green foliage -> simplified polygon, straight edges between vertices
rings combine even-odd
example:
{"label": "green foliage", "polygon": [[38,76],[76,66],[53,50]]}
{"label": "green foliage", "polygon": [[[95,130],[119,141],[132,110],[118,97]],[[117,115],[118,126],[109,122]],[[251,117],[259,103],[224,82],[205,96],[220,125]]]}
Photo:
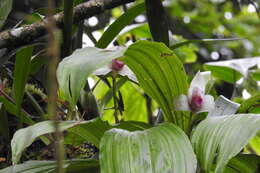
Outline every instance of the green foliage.
{"label": "green foliage", "polygon": [[63,60],[59,65],[57,72],[57,76],[62,97],[66,100],[70,102],[71,106],[74,108],[79,97],[81,91],[85,85],[88,76],[92,73],[97,69],[109,63],[114,59],[123,56],[126,49],[122,48],[117,50],[108,50],[100,49],[92,47],[85,47],[87,48],[80,49],[76,51],[71,55]]}
{"label": "green foliage", "polygon": [[144,12],[145,8],[145,7],[144,3],[140,3],[131,8],[125,13],[121,16],[112,24],[109,27],[103,34],[101,38],[98,41],[96,45],[96,47],[101,48],[105,48],[110,44],[108,43],[112,42],[115,37],[119,34],[121,30],[131,23],[135,18],[135,17]]}
{"label": "green foliage", "polygon": [[175,112],[173,102],[174,97],[183,94],[187,94],[188,85],[185,72],[181,62],[172,51],[163,44],[159,43],[144,41],[139,41],[129,47],[125,54],[124,62],[131,68],[137,77],[140,84],[144,91],[157,102],[162,109],[164,113],[166,120],[175,123],[182,128],[187,130],[189,123],[190,118],[189,113],[181,112]]}
{"label": "green foliage", "polygon": [[[238,114],[236,115],[229,115],[216,117],[212,117],[208,118],[200,123],[195,130],[191,138],[192,144],[200,165],[206,172],[214,171],[216,173],[221,173],[224,169],[229,160],[234,157],[244,148],[251,138],[255,136],[260,129],[260,116],[255,114]],[[216,164],[214,167],[214,163]]]}
{"label": "green foliage", "polygon": [[20,117],[20,122],[21,123],[23,122],[21,117],[20,116],[21,109],[21,105],[23,100],[26,82],[29,75],[31,62],[31,58],[33,50],[33,47],[27,47],[23,48],[16,53],[16,60],[14,74],[13,93],[14,98],[18,111],[18,117]]}
{"label": "green foliage", "polygon": [[[55,173],[57,165],[55,161],[28,161],[24,163],[16,165],[0,170],[0,173],[29,173],[27,172],[36,173],[47,173],[45,172],[51,173]],[[99,165],[98,161],[94,160],[65,160],[64,163],[64,167],[66,168],[66,172],[69,173],[80,173],[85,172],[98,173],[99,171]]]}
{"label": "green foliage", "polygon": [[113,129],[105,133],[105,134],[101,141],[100,146],[101,153],[100,154],[100,161],[101,173],[123,173],[121,172],[130,173],[146,173],[150,172],[154,173],[169,172],[178,173],[183,172],[195,173],[197,164],[195,155],[194,154],[190,142],[185,134],[181,129],[174,125],[169,123],[168,123],[143,131],[130,132],[118,129]]}
{"label": "green foliage", "polygon": [[1,8],[0,13],[0,30],[1,28],[2,27],[4,23],[12,8],[12,6],[13,0],[1,0],[0,5],[0,10]]}

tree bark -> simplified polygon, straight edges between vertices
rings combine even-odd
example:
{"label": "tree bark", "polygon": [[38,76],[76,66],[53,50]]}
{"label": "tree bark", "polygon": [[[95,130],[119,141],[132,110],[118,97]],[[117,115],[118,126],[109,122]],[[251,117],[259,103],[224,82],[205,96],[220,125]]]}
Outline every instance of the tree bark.
{"label": "tree bark", "polygon": [[[5,48],[9,50],[15,49],[15,48],[32,43],[34,40],[43,36],[47,33],[47,29],[46,28],[48,19],[47,18],[39,22],[29,25],[27,25],[17,28],[1,32],[0,35],[0,49]],[[78,24],[78,23],[86,18],[89,18],[105,11],[106,10],[111,9],[120,5],[136,1],[134,0],[92,0],[84,3],[80,4],[73,9],[73,22],[74,24]],[[64,16],[63,12],[61,12],[53,16],[54,19],[57,27],[59,28],[63,28],[64,26],[63,19],[64,21]]]}

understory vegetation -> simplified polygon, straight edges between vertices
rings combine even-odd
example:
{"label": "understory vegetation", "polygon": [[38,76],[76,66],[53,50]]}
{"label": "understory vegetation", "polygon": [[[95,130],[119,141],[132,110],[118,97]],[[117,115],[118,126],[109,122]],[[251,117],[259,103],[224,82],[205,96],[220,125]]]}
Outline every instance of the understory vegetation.
{"label": "understory vegetation", "polygon": [[260,2],[256,0],[201,0],[197,1],[187,0],[5,0],[0,0],[0,173],[159,173],[260,173],[260,29]]}

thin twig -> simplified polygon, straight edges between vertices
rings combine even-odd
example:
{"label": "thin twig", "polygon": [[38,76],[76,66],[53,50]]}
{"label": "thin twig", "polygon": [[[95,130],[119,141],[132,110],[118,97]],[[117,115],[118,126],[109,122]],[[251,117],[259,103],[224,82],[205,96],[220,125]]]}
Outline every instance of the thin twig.
{"label": "thin twig", "polygon": [[52,16],[54,7],[53,2],[52,0],[48,0],[48,8],[49,6],[48,13],[49,17],[48,18],[48,23],[47,28],[49,35],[48,50],[48,54],[50,58],[49,69],[48,74],[49,88],[48,113],[50,117],[51,115],[54,121],[55,134],[54,132],[55,142],[55,147],[57,164],[56,173],[64,173],[65,171],[63,166],[64,156],[63,136],[59,126],[59,118],[57,112],[57,90],[58,86],[56,76],[56,71],[58,62],[59,52],[59,45],[55,36],[55,32],[57,29],[56,27],[54,18]]}

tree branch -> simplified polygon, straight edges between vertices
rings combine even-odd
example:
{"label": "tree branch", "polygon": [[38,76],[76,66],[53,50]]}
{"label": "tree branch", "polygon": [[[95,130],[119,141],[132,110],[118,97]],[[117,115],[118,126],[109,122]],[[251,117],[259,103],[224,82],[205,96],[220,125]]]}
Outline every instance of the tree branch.
{"label": "tree branch", "polygon": [[[47,29],[46,28],[48,22],[47,18],[43,20],[43,21],[13,29],[5,31],[0,33],[0,49],[4,48],[13,49],[14,49],[20,46],[26,45],[34,41],[34,40],[43,36],[47,33]],[[96,15],[101,13],[108,9],[111,9],[120,5],[136,1],[134,0],[93,0],[80,4],[73,9],[73,22],[74,24],[78,24],[78,23],[86,18],[89,18]],[[63,22],[64,18],[64,16],[63,12],[62,12],[52,16],[55,21],[57,27],[59,28],[63,28],[64,24]]]}

